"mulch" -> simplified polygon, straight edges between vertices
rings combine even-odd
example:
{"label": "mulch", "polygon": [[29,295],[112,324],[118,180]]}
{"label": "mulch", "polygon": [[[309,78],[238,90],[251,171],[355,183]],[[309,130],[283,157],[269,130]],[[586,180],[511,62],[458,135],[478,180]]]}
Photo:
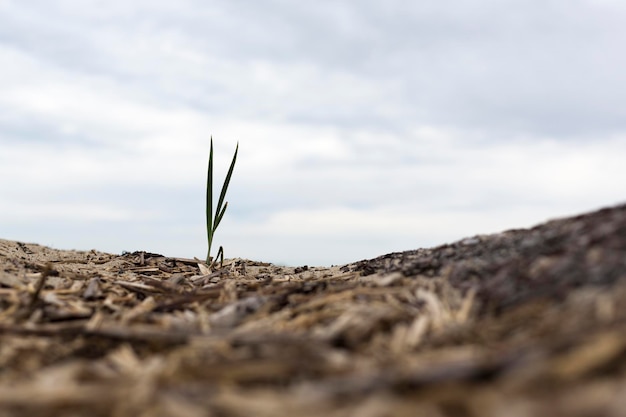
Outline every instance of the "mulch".
{"label": "mulch", "polygon": [[228,259],[222,266],[210,268],[200,260],[168,257],[143,251],[118,255],[94,251],[69,251],[0,239],[0,416],[325,416],[582,416],[626,416],[626,204],[574,217],[551,221],[533,228],[471,237],[439,247],[394,253],[337,267],[286,267],[242,259]]}

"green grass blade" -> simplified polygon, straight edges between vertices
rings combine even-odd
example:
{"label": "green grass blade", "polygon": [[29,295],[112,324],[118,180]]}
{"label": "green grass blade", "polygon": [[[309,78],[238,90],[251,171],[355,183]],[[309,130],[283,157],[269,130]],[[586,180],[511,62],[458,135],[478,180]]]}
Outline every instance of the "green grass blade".
{"label": "green grass blade", "polygon": [[236,149],[230,166],[221,191],[216,210],[215,222],[214,229],[216,228],[219,221],[223,215],[223,211],[225,211],[226,207],[222,208],[228,186],[233,172],[237,156],[238,150],[238,142],[236,148]]}
{"label": "green grass blade", "polygon": [[[212,244],[215,232],[225,213],[228,203],[224,201],[225,197],[235,165],[238,152],[238,143],[221,191],[214,217],[212,216],[213,208],[212,204],[213,198],[213,147],[212,136],[211,139],[208,171],[207,180],[206,209],[207,225],[208,250],[207,255],[207,264],[211,264],[211,252]],[[222,251],[222,259],[223,257],[223,249]]]}
{"label": "green grass blade", "polygon": [[210,149],[208,171],[207,179],[206,202],[206,210],[207,232],[208,243],[207,262],[208,264],[210,261],[210,256],[213,237],[214,231],[215,230],[212,221],[212,205],[213,183],[213,144],[211,136]]}
{"label": "green grass blade", "polygon": [[225,202],[220,213],[217,213],[216,211],[216,217],[214,223],[214,227],[217,228],[217,227],[221,221],[221,220],[225,213],[226,209],[228,205],[228,202]]}

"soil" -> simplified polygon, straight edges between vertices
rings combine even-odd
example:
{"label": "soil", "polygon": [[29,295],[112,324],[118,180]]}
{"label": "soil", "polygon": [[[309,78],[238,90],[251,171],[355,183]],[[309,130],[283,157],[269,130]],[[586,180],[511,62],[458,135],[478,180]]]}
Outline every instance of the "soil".
{"label": "soil", "polygon": [[173,258],[146,252],[116,254],[58,250],[33,244],[0,240],[0,416],[328,416],[461,416],[626,416],[626,204],[575,217],[552,221],[533,228],[471,237],[448,245],[391,254],[334,268],[284,267],[241,259],[232,259],[213,269],[196,259]]}

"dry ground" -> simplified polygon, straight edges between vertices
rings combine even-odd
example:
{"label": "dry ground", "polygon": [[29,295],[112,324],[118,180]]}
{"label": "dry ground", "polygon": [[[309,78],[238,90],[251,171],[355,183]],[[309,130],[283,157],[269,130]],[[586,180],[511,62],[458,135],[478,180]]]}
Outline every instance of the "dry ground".
{"label": "dry ground", "polygon": [[141,252],[119,255],[97,252],[66,251],[0,239],[0,416],[338,416],[482,416],[626,416],[626,204],[577,217],[553,221],[531,229],[470,238],[436,248],[402,252],[334,268],[288,268],[239,259],[228,261],[221,270],[210,271],[197,261]]}

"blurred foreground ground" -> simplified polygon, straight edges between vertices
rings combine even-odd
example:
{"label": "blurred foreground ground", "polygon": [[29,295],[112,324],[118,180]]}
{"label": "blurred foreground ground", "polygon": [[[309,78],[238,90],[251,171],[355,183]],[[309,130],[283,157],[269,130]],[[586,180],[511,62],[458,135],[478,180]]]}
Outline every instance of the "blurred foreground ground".
{"label": "blurred foreground ground", "polygon": [[141,252],[121,255],[55,250],[37,245],[0,240],[0,416],[327,416],[453,416],[626,416],[626,205],[552,222],[530,229],[469,238],[436,248],[402,252],[334,268],[280,267],[241,259],[229,260],[222,269],[211,271],[197,261]]}

